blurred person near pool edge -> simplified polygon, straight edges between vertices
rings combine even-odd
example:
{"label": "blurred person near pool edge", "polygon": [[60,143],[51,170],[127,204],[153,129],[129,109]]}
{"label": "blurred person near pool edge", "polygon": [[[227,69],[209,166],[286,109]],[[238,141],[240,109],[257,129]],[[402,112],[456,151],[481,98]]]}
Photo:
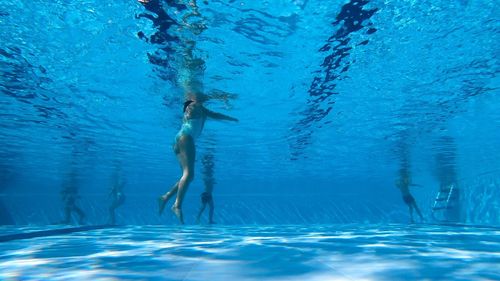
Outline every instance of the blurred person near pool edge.
{"label": "blurred person near pool edge", "polygon": [[[208,117],[217,120],[238,121],[237,119],[223,114],[211,111],[203,106],[203,102],[209,99],[209,95],[204,94],[203,85],[203,78],[205,66],[205,62],[200,58],[194,56],[196,42],[192,39],[186,38],[180,38],[179,44],[182,44],[181,65],[178,70],[177,83],[183,90],[185,100],[183,108],[184,115],[181,128],[175,138],[173,149],[180,164],[182,171],[182,175],[178,181],[174,184],[170,190],[158,198],[159,210],[161,216],[167,202],[175,195],[176,199],[171,209],[182,225],[184,223],[182,205],[186,191],[194,176],[194,168],[196,151],[195,148],[195,140],[201,133],[205,122]],[[184,29],[193,35],[199,35],[205,28],[204,24],[193,20],[194,17],[200,17],[195,0],[188,1],[187,7],[190,11],[183,17],[183,24],[180,29]],[[150,6],[156,1],[139,0],[148,9],[152,9]],[[222,98],[229,98],[223,95]]]}
{"label": "blurred person near pool edge", "polygon": [[78,194],[78,186],[76,180],[76,175],[73,170],[69,175],[69,180],[63,184],[62,191],[61,189],[61,194],[64,205],[65,219],[60,223],[66,224],[70,224],[72,220],[72,213],[76,213],[78,216],[78,224],[84,224],[86,216],[82,209],[78,206],[76,202],[80,197]]}
{"label": "blurred person near pool edge", "polygon": [[125,196],[123,192],[123,190],[125,185],[125,181],[121,178],[121,174],[119,171],[119,167],[118,170],[114,172],[113,179],[112,187],[110,188],[110,192],[108,196],[112,199],[109,209],[109,224],[114,225],[116,222],[116,217],[115,210],[123,204],[125,200]]}
{"label": "blurred person near pool edge", "polygon": [[409,209],[410,217],[410,223],[414,223],[413,213],[413,209],[415,209],[420,218],[423,223],[424,219],[416,203],[416,202],[409,189],[410,186],[416,186],[415,184],[411,184],[411,179],[410,174],[407,167],[401,167],[400,172],[400,176],[399,180],[396,180],[396,187],[400,189],[403,200]]}
{"label": "blurred person near pool edge", "polygon": [[209,210],[209,224],[215,224],[213,219],[214,209],[214,204],[213,197],[212,193],[215,182],[214,175],[213,177],[214,164],[213,153],[209,152],[209,153],[205,154],[202,160],[203,166],[203,179],[205,188],[203,193],[201,195],[201,206],[197,216],[197,223],[200,223],[201,216],[203,213],[208,204]]}

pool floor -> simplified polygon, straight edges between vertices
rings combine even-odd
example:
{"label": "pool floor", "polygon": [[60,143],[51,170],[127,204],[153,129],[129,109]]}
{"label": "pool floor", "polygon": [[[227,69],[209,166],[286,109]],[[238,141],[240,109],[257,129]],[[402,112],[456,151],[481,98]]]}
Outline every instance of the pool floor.
{"label": "pool floor", "polygon": [[[302,280],[500,280],[500,228],[424,225],[394,225],[350,224],[337,225],[203,226],[126,226],[83,229],[75,232],[6,241],[0,243],[0,280]],[[17,232],[44,231],[43,227],[32,228],[17,228]],[[14,230],[0,227],[1,233],[16,234]]]}

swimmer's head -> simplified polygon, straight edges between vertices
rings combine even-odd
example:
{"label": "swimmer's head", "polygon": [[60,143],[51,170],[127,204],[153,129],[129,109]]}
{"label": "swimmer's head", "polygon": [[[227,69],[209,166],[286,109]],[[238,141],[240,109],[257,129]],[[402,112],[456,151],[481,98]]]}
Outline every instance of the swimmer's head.
{"label": "swimmer's head", "polygon": [[184,104],[183,108],[183,112],[186,112],[186,110],[189,105],[194,102],[194,100],[190,100],[192,99],[185,101]]}

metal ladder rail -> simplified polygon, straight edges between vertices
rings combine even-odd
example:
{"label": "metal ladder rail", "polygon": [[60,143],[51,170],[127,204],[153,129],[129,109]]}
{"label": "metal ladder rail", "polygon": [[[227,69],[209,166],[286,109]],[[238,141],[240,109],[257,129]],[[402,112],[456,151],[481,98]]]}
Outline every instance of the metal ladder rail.
{"label": "metal ladder rail", "polygon": [[[436,214],[435,216],[436,211],[440,211],[447,210],[449,207],[450,200],[453,194],[455,186],[454,184],[451,184],[447,190],[448,194],[446,195],[446,199],[445,199],[441,197],[442,193],[442,189],[439,190],[435,199],[431,214],[432,214],[433,219],[437,220],[438,221],[445,221],[444,219],[440,219],[436,218]],[[438,205],[441,203],[441,206]]]}

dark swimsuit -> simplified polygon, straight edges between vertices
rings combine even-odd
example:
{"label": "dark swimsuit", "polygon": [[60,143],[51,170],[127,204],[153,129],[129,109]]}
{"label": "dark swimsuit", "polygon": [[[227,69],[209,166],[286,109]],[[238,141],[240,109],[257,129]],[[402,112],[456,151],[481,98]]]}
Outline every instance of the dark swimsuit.
{"label": "dark swimsuit", "polygon": [[201,200],[203,204],[209,203],[209,202],[213,201],[212,194],[208,192],[203,192],[201,195]]}
{"label": "dark swimsuit", "polygon": [[405,194],[407,195],[403,195],[403,197],[402,197],[404,202],[407,204],[411,204],[415,202],[415,201],[414,197],[410,194]]}

